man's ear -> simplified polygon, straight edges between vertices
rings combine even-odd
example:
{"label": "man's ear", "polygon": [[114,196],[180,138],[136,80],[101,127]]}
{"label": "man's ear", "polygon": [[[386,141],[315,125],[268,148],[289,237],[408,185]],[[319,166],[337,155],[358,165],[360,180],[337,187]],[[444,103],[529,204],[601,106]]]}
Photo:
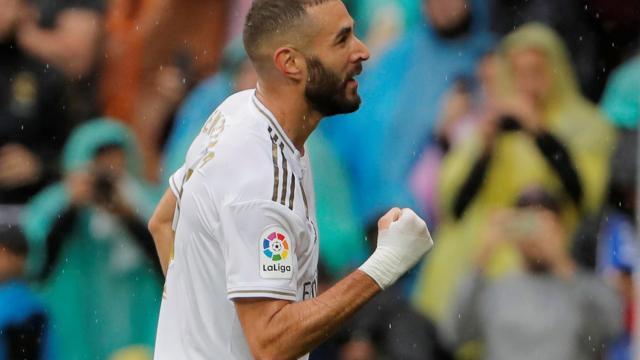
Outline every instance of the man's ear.
{"label": "man's ear", "polygon": [[276,69],[287,78],[295,80],[303,80],[303,70],[304,64],[302,56],[295,50],[289,47],[281,47],[274,52],[273,59]]}

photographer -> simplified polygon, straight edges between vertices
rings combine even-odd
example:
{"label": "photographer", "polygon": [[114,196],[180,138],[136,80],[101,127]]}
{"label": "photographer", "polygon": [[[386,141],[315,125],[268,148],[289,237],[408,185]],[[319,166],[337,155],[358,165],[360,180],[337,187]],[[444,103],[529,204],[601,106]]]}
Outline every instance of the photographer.
{"label": "photographer", "polygon": [[[475,268],[460,289],[449,318],[449,335],[454,344],[458,346],[470,341],[480,341],[484,347],[483,358],[496,360],[511,359],[598,359],[608,342],[621,330],[621,305],[615,292],[607,287],[596,275],[579,269],[570,255],[567,230],[561,223],[558,203],[544,191],[535,188],[524,193],[518,201],[516,209],[497,211],[485,230]],[[524,271],[494,280],[486,279],[491,258],[504,247],[514,247],[523,262]]]}
{"label": "photographer", "polygon": [[[572,235],[580,218],[599,209],[604,197],[610,156],[615,140],[615,134],[596,107],[581,95],[564,45],[552,29],[540,24],[528,24],[518,29],[504,39],[497,52],[498,70],[498,88],[494,96],[487,98],[483,104],[484,111],[475,134],[453,144],[443,161],[439,181],[439,196],[442,218],[438,234],[439,243],[420,277],[417,295],[420,308],[439,322],[449,312],[450,298],[479,248],[478,234],[494,209],[512,206],[519,194],[535,183],[558,198],[563,227]],[[492,274],[499,274],[519,267],[517,253],[506,250],[495,256],[490,265]]]}
{"label": "photographer", "polygon": [[42,295],[51,310],[53,326],[59,331],[60,358],[73,358],[81,356],[105,359],[115,352],[131,345],[153,345],[161,284],[161,275],[152,239],[146,228],[146,220],[152,211],[153,201],[138,175],[140,166],[132,137],[122,124],[99,118],[87,123],[75,130],[65,147],[63,156],[65,175],[64,180],[47,188],[35,197],[29,205],[24,217],[25,231],[33,251],[30,257],[31,273],[38,277],[42,286]]}

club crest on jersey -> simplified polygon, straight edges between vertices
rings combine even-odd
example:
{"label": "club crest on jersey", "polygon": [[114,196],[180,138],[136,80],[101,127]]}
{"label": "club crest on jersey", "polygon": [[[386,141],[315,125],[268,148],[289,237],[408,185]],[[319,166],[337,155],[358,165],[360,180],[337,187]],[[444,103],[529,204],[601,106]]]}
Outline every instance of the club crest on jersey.
{"label": "club crest on jersey", "polygon": [[291,279],[293,274],[292,267],[292,258],[291,260],[289,237],[283,229],[277,227],[273,227],[265,230],[260,238],[260,277],[270,279]]}

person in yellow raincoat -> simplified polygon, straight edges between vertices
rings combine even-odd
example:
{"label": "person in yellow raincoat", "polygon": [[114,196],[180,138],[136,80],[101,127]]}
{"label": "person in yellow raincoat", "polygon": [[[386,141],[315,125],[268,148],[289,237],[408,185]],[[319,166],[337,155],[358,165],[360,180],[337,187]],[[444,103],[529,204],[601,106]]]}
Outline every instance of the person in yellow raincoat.
{"label": "person in yellow raincoat", "polygon": [[[450,304],[462,277],[471,267],[479,245],[479,236],[494,211],[514,204],[519,194],[533,186],[539,186],[562,200],[562,217],[568,229],[574,229],[578,219],[584,214],[597,210],[601,205],[608,176],[609,160],[616,136],[596,107],[581,95],[565,46],[555,32],[544,25],[533,23],[523,26],[505,37],[498,50],[500,92],[493,98],[485,99],[476,134],[456,145],[443,160],[439,189],[443,221],[435,239],[437,244],[420,273],[414,295],[415,304],[426,315],[440,323],[450,310]],[[495,276],[517,268],[520,262],[512,246],[506,245],[491,260],[490,273]]]}

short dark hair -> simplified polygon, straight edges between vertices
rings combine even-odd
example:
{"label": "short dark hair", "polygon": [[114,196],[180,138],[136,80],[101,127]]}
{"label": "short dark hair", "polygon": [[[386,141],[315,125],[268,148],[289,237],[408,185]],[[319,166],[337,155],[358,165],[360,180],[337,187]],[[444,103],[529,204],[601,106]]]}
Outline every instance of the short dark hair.
{"label": "short dark hair", "polygon": [[243,40],[246,52],[253,62],[257,61],[259,47],[262,42],[275,34],[289,31],[297,25],[297,23],[305,17],[307,13],[307,8],[335,0],[255,0],[252,5],[246,17],[243,32]]}
{"label": "short dark hair", "polygon": [[551,211],[557,215],[561,214],[561,207],[559,201],[552,194],[540,187],[532,187],[522,192],[519,196],[516,202],[516,208],[534,208]]}

